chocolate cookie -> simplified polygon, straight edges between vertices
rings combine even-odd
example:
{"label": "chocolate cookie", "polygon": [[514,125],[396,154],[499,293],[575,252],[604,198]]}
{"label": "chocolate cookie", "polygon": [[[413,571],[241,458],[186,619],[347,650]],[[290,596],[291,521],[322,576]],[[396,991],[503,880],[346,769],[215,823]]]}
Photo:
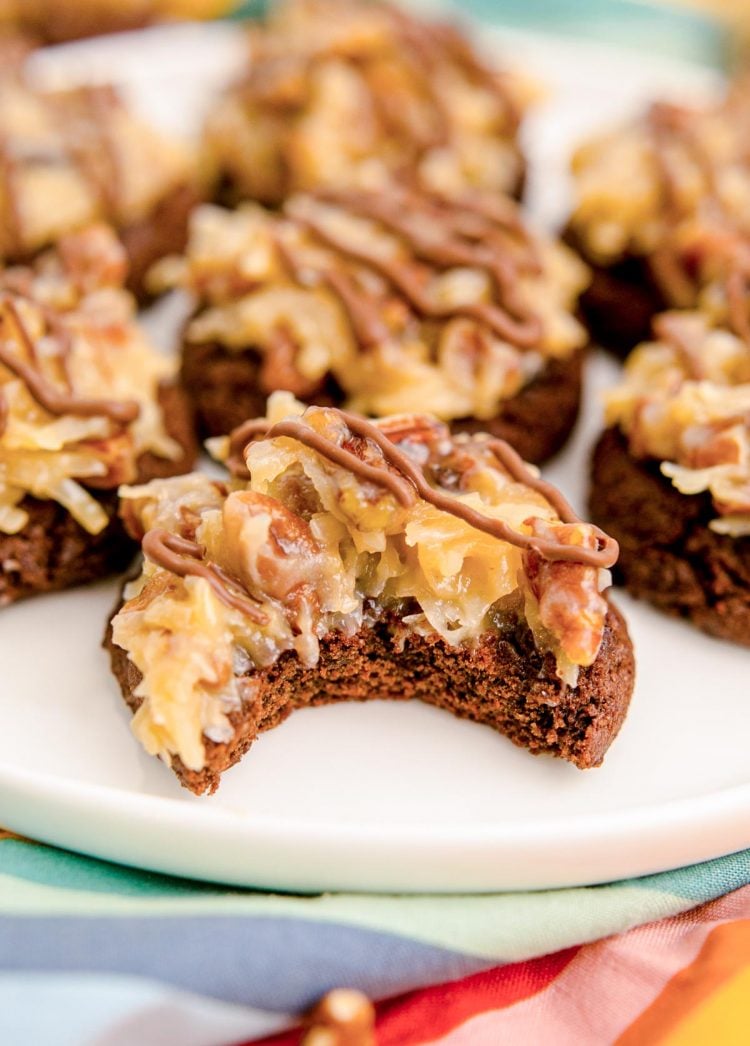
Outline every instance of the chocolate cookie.
{"label": "chocolate cookie", "polygon": [[660,471],[659,461],[633,459],[623,435],[616,429],[608,429],[598,441],[593,455],[590,509],[592,519],[611,534],[620,544],[620,557],[613,571],[616,580],[625,585],[634,596],[647,600],[661,610],[687,619],[709,633],[750,647],[750,538],[716,534],[708,525],[716,515],[710,494],[686,495],[679,492]]}
{"label": "chocolate cookie", "polygon": [[[476,645],[454,647],[438,636],[411,635],[404,640],[398,619],[388,616],[350,636],[332,631],[321,642],[320,656],[314,672],[306,668],[294,654],[285,654],[270,668],[247,675],[254,684],[248,698],[228,714],[234,734],[229,742],[206,742],[206,764],[200,771],[190,770],[176,757],[171,766],[183,786],[198,794],[215,792],[222,773],[239,761],[260,733],[282,723],[295,709],[344,701],[419,699],[456,715],[489,726],[532,753],[558,756],[585,770],[600,765],[627,714],[635,673],[633,650],[622,615],[611,605],[600,652],[593,666],[581,672],[576,688],[566,686],[555,674],[553,657],[540,655],[527,628],[487,634]],[[122,649],[113,643],[110,628],[104,642],[110,654],[112,669],[128,706],[134,714],[143,702],[134,692],[143,678]]]}
{"label": "chocolate cookie", "polygon": [[194,403],[201,433],[219,435],[264,409],[266,397],[275,390],[290,391],[303,402],[339,405],[370,415],[429,410],[450,424],[453,431],[486,431],[511,441],[525,458],[538,463],[555,453],[568,437],[578,413],[586,335],[574,315],[577,299],[589,276],[571,251],[530,231],[510,198],[474,196],[458,201],[393,187],[381,192],[328,192],[291,198],[280,213],[248,207],[232,213],[208,206],[195,212],[187,251],[178,272],[178,282],[197,297],[198,307],[184,334],[182,377]]}
{"label": "chocolate cookie", "polygon": [[[454,432],[486,431],[512,444],[525,460],[537,463],[547,461],[564,446],[577,419],[581,400],[582,375],[585,350],[579,350],[568,359],[550,361],[536,377],[516,395],[503,402],[496,418],[486,421],[468,418],[457,419],[450,424]],[[269,394],[284,383],[272,385],[262,378],[264,355],[249,347],[240,352],[228,350],[218,343],[202,344],[186,342],[183,350],[181,380],[193,405],[199,434],[204,437],[224,433],[240,425],[244,418],[262,415]],[[344,392],[330,374],[308,398],[320,405],[335,405],[345,402]]]}

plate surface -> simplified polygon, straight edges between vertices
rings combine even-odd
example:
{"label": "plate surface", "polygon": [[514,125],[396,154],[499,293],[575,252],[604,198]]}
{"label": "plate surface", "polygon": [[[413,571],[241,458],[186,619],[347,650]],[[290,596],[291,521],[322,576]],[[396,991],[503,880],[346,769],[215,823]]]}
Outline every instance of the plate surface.
{"label": "plate surface", "polygon": [[[107,583],[62,595],[45,597],[3,610],[0,634],[0,823],[36,838],[94,855],[157,870],[233,883],[294,890],[469,891],[543,888],[605,881],[684,865],[750,845],[750,719],[747,686],[750,652],[707,638],[619,595],[638,651],[638,683],[629,718],[600,770],[582,772],[555,760],[531,757],[491,731],[426,706],[388,702],[304,710],[258,741],[242,764],[227,773],[217,796],[202,800],[182,791],[168,769],[139,750],[99,641],[118,586]],[[551,221],[565,212],[563,155],[586,128],[619,115],[655,91],[700,92],[711,88],[709,75],[670,62],[650,63],[617,52],[512,33],[505,46],[557,92],[529,125],[532,204],[540,220]],[[189,61],[197,37],[183,33],[170,53],[170,68],[149,84],[137,35],[114,48],[122,78],[144,105],[158,92],[160,114],[169,123],[170,105],[186,127],[184,78],[170,70]],[[586,419],[566,455],[546,473],[582,505],[587,453],[600,423],[597,391],[615,376],[615,365],[601,358],[592,366]],[[234,37],[205,29],[201,69],[212,84],[238,51]],[[82,67],[80,45],[38,62],[39,74],[65,78]],[[169,343],[176,323],[169,303],[149,319],[161,339]],[[84,45],[100,56],[106,43]]]}

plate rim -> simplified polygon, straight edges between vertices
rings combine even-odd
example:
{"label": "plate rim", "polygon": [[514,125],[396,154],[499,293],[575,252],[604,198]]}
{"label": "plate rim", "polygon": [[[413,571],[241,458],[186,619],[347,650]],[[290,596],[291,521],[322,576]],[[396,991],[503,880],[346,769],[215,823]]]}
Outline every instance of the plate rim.
{"label": "plate rim", "polygon": [[[610,813],[576,814],[565,820],[476,825],[465,830],[418,827],[413,824],[357,826],[246,814],[228,807],[210,807],[165,796],[140,795],[108,786],[65,779],[57,775],[0,766],[0,817],[10,830],[32,832],[37,840],[143,870],[235,886],[313,893],[329,891],[463,894],[517,890],[532,891],[593,885],[665,872],[739,851],[750,844],[750,783],[721,788],[709,793]],[[280,865],[279,854],[303,853],[308,864],[300,874]],[[153,831],[170,840],[171,852],[153,852]],[[375,879],[362,871],[373,858],[379,864]],[[683,830],[699,821],[703,829],[698,837]],[[581,848],[585,849],[589,872],[581,876]],[[109,832],[96,838],[96,826],[105,821]],[[658,839],[657,856],[649,858],[650,845]],[[744,843],[737,845],[738,832],[744,823]],[[674,856],[665,860],[664,849],[670,848]],[[566,858],[560,842],[575,859]],[[128,830],[137,827],[136,840]]]}

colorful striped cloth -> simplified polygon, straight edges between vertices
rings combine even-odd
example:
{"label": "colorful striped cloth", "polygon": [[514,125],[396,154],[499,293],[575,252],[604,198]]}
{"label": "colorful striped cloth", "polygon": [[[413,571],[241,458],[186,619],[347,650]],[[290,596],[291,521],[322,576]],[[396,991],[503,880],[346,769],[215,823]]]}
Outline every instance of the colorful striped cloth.
{"label": "colorful striped cloth", "polygon": [[409,1046],[416,1043],[477,1044],[529,1040],[568,1043],[733,1042],[733,1038],[700,1038],[708,1023],[750,1028],[750,850],[677,871],[603,886],[534,893],[461,896],[277,895],[177,880],[111,865],[5,835],[0,844],[0,1043],[45,1046],[170,1046],[218,1046],[254,1041],[294,1043],[300,1034],[282,1031],[331,987],[359,987],[378,1003],[378,1043]]}

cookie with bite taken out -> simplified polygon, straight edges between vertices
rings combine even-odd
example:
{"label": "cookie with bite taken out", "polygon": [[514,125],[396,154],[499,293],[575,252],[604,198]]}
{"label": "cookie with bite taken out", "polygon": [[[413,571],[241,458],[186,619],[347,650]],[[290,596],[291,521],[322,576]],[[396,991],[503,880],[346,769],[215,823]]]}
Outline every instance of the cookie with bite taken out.
{"label": "cookie with bite taken out", "polygon": [[372,421],[334,408],[304,407],[286,393],[272,396],[266,417],[247,423],[212,447],[231,469],[224,483],[199,474],[127,488],[121,510],[130,534],[141,540],[144,556],[141,573],[127,585],[104,640],[139,742],[170,765],[185,788],[197,793],[215,791],[223,773],[243,756],[260,732],[276,726],[296,708],[344,700],[419,699],[490,726],[530,752],[555,754],[581,768],[599,765],[625,717],[633,686],[634,659],[624,620],[603,594],[618,550],[609,536],[577,518],[563,498],[501,441],[482,433],[452,436],[446,424],[426,415],[399,415]]}

